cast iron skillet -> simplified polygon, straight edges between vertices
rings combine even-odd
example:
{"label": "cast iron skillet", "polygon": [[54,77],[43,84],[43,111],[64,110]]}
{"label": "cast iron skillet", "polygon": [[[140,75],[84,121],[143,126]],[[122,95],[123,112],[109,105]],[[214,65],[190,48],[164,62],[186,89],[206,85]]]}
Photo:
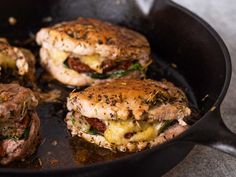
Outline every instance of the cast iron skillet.
{"label": "cast iron skillet", "polygon": [[[198,109],[200,113],[195,122],[185,133],[164,144],[146,151],[128,155],[111,161],[106,161],[102,158],[109,152],[95,149],[80,140],[71,139],[66,129],[63,121],[63,117],[66,113],[64,104],[47,103],[39,106],[38,112],[40,116],[42,124],[42,137],[47,138],[39,148],[38,152],[29,160],[30,164],[22,165],[13,165],[9,167],[0,167],[0,176],[67,176],[65,177],[75,176],[160,176],[172,168],[184,158],[188,154],[195,144],[203,144],[217,149],[232,155],[236,157],[236,136],[226,127],[221,118],[220,113],[220,104],[224,97],[230,82],[231,70],[230,56],[222,40],[212,28],[197,16],[176,4],[167,0],[156,0],[148,15],[143,14],[134,1],[122,0],[116,0],[112,1],[108,0],[53,0],[47,1],[17,0],[10,0],[1,2],[0,11],[0,36],[9,38],[11,42],[25,47],[29,44],[23,41],[33,34],[41,27],[56,23],[61,21],[74,19],[80,16],[97,18],[112,22],[132,28],[146,35],[150,42],[152,47],[154,62],[147,73],[149,77],[155,79],[166,78],[184,89],[188,95],[192,106]],[[86,150],[93,151],[88,161],[92,159],[90,164],[84,166],[74,161],[74,153],[78,150],[79,156]],[[41,169],[34,165],[33,169],[25,169],[34,163],[36,158],[52,157],[60,161],[53,161],[58,165],[49,164],[44,160]],[[38,66],[38,73],[39,83],[45,90],[50,89],[48,84],[41,81],[40,76],[44,71]],[[10,27],[7,21],[10,15],[17,18],[17,24]],[[49,84],[67,91],[69,91],[59,84]],[[52,22],[48,21],[48,16],[52,17]],[[38,49],[34,46],[30,46],[32,50]],[[57,143],[51,143],[55,138]],[[96,153],[101,151],[103,155]],[[177,66],[177,69],[170,67]],[[119,155],[114,155],[114,158]]]}

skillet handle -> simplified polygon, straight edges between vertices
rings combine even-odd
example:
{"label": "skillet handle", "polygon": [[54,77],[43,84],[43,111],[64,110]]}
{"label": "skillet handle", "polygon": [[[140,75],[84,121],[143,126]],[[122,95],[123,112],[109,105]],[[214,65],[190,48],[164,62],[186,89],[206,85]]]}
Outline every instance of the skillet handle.
{"label": "skillet handle", "polygon": [[183,139],[191,142],[204,145],[209,146],[216,149],[236,157],[236,134],[227,128],[221,117],[220,111],[221,110],[217,109],[208,113],[207,117],[204,118],[195,124],[193,126],[190,130],[190,131]]}

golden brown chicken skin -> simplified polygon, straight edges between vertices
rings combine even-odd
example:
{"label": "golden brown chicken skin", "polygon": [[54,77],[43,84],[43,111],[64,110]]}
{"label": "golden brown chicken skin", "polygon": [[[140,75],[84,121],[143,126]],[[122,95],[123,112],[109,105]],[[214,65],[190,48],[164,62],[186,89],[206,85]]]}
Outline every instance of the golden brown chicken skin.
{"label": "golden brown chicken skin", "polygon": [[142,80],[144,81],[128,79],[125,80],[121,79],[116,81],[99,84],[88,88],[83,91],[79,92],[72,92],[70,95],[68,105],[69,110],[78,110],[85,116],[90,117],[94,117],[105,120],[108,119],[114,120],[118,119],[125,120],[129,119],[131,112],[134,119],[139,120],[149,119],[154,120],[159,120],[180,119],[190,114],[190,110],[187,105],[188,105],[187,99],[183,91],[176,87],[170,82],[158,82],[150,80]]}
{"label": "golden brown chicken skin", "polygon": [[67,107],[70,112],[67,115],[66,120],[68,129],[70,129],[73,136],[77,135],[89,141],[98,145],[112,150],[127,151],[139,151],[149,147],[149,148],[166,141],[186,130],[188,126],[183,119],[187,118],[192,112],[188,106],[188,101],[186,96],[181,89],[178,88],[171,83],[166,81],[160,82],[148,80],[120,79],[118,80],[96,85],[89,87],[83,91],[79,92],[72,92],[69,97],[67,103]]}
{"label": "golden brown chicken skin", "polygon": [[133,78],[139,78],[144,77],[144,71],[151,62],[150,55],[150,49],[149,44],[146,38],[140,34],[129,29],[95,19],[85,18],[79,18],[78,20],[61,23],[51,27],[41,29],[37,34],[36,40],[41,47],[41,62],[54,77],[64,84],[79,86],[89,85],[96,82],[130,76]]}

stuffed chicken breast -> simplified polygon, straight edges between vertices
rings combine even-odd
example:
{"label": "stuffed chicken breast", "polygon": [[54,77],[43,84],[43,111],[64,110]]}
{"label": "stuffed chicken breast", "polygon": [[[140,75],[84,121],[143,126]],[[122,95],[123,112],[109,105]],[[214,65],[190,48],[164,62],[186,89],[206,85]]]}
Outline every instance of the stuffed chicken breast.
{"label": "stuffed chicken breast", "polygon": [[113,150],[134,152],[149,148],[164,142],[178,135],[188,128],[188,126],[185,122],[185,120],[191,113],[186,96],[181,89],[177,88],[171,83],[166,81],[160,82],[149,80],[120,79],[118,80],[96,85],[87,88],[83,91],[79,92],[72,92],[69,97],[67,103],[68,113],[65,120],[68,128],[71,132],[72,136],[79,136],[90,142],[102,147]]}
{"label": "stuffed chicken breast", "polygon": [[81,86],[91,85],[92,83],[124,77],[131,78],[142,78],[147,67],[151,63],[150,54],[150,48],[147,39],[142,35],[126,28],[117,26],[110,23],[94,19],[84,18],[79,18],[78,20],[61,23],[51,27],[41,29],[36,36],[37,43],[42,46],[41,47],[40,53],[42,65],[58,80],[66,85]]}
{"label": "stuffed chicken breast", "polygon": [[8,164],[13,161],[23,159],[27,156],[32,154],[35,150],[38,143],[38,136],[40,124],[40,121],[35,111],[36,105],[37,107],[38,102],[33,94],[33,92],[29,89],[22,87],[17,84],[0,84],[0,164],[4,165]]}
{"label": "stuffed chicken breast", "polygon": [[[10,45],[5,38],[0,38],[0,73],[1,77],[0,82],[5,83],[10,82],[16,78],[16,80],[20,77],[22,77],[29,81],[34,81],[35,67],[35,59],[33,55],[29,50],[13,46]],[[9,82],[7,78],[11,78]]]}

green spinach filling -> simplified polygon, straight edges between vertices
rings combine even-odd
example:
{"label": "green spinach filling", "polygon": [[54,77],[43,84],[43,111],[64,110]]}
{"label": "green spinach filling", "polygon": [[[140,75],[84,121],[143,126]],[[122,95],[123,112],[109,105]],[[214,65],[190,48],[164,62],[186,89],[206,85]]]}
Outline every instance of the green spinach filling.
{"label": "green spinach filling", "polygon": [[103,74],[97,73],[87,73],[87,75],[95,79],[100,79],[117,78],[125,76],[135,71],[143,71],[143,68],[140,63],[136,63],[132,64],[127,70],[117,70],[110,73],[101,73]]}
{"label": "green spinach filling", "polygon": [[0,135],[0,141],[7,140],[11,139],[9,140],[15,140],[15,141],[19,140],[23,140],[28,139],[30,130],[30,127],[26,127],[28,128],[25,128],[23,134],[21,136],[13,135]]}

